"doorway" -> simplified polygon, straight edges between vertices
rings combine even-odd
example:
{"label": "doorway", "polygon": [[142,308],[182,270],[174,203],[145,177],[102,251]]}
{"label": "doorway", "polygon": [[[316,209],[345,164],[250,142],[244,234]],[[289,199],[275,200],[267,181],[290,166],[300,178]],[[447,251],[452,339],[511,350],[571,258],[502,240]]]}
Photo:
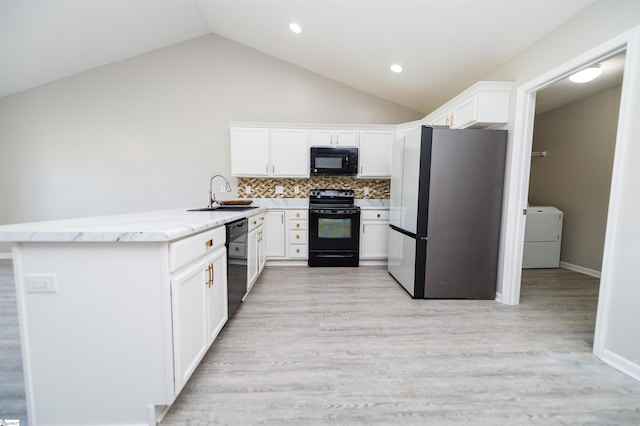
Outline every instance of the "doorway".
{"label": "doorway", "polygon": [[[531,156],[536,93],[591,63],[597,62],[626,50],[625,72],[623,80],[608,213],[594,341],[594,354],[610,365],[640,380],[640,366],[635,357],[636,346],[627,344],[627,334],[620,326],[634,320],[637,311],[631,308],[636,300],[635,276],[625,273],[636,262],[624,251],[633,244],[636,231],[634,214],[632,219],[629,215],[637,200],[636,193],[629,184],[636,179],[637,171],[624,154],[635,152],[634,137],[639,128],[633,116],[638,103],[640,55],[640,26],[602,44],[550,71],[520,86],[517,91],[514,125],[507,177],[508,187],[506,191],[503,235],[501,243],[500,279],[502,303],[513,305],[519,304],[521,280],[522,252],[525,229],[525,213]],[[621,330],[611,334],[609,330]],[[612,344],[617,345],[614,351]]]}
{"label": "doorway", "polygon": [[564,306],[560,311],[556,305],[549,306],[549,315],[557,316],[561,327],[563,315],[572,318],[574,303],[581,303],[591,310],[582,320],[581,326],[575,329],[578,340],[588,344],[588,351],[592,348],[609,200],[625,53],[621,52],[594,64],[601,73],[596,79],[583,83],[575,83],[566,78],[536,92],[536,101],[529,182],[528,202],[521,283],[521,303],[526,304],[535,301],[541,291],[551,296]]}

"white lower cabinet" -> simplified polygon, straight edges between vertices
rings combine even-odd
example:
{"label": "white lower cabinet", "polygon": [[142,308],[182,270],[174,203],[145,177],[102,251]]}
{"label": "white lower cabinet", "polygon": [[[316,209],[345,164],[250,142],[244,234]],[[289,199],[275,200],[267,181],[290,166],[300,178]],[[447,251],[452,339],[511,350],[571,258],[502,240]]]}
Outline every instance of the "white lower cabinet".
{"label": "white lower cabinet", "polygon": [[361,215],[360,248],[360,259],[386,259],[388,256],[388,241],[389,219],[389,210],[362,210]]}
{"label": "white lower cabinet", "polygon": [[288,253],[288,257],[292,259],[308,259],[308,246],[307,242],[308,228],[308,210],[287,210],[287,227]]}
{"label": "white lower cabinet", "polygon": [[247,259],[247,291],[249,291],[264,268],[266,256],[265,251],[264,224],[266,219],[266,214],[264,213],[249,218],[248,248]]}
{"label": "white lower cabinet", "polygon": [[226,250],[222,247],[174,276],[171,280],[172,298],[172,317],[174,348],[174,373],[175,393],[179,393],[226,322],[227,318]]}
{"label": "white lower cabinet", "polygon": [[266,215],[265,236],[266,234],[265,245],[265,255],[269,258],[283,258],[286,256],[285,249],[285,210],[270,210]]}

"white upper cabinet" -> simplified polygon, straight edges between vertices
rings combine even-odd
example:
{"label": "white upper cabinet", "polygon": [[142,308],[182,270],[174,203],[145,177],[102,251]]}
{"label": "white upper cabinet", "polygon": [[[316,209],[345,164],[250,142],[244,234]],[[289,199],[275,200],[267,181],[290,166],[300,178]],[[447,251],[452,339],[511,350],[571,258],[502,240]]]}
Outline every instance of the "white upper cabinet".
{"label": "white upper cabinet", "polygon": [[271,129],[271,175],[282,177],[308,177],[310,172],[309,165],[309,152],[308,147],[309,131],[304,129]]}
{"label": "white upper cabinet", "polygon": [[510,93],[514,84],[510,82],[478,82],[423,119],[423,123],[429,125],[445,125],[454,128],[487,128],[506,123],[508,119]]}
{"label": "white upper cabinet", "polygon": [[358,177],[369,178],[389,178],[391,170],[391,150],[395,135],[395,132],[382,130],[364,130],[360,132],[360,140]]}
{"label": "white upper cabinet", "polygon": [[312,130],[312,137],[311,146],[351,146],[349,147],[358,146],[358,130],[349,130],[341,129],[343,130],[330,129]]}
{"label": "white upper cabinet", "polygon": [[270,175],[270,146],[269,142],[270,128],[252,128],[232,127],[230,130],[231,173],[234,176],[248,176],[265,177]]}
{"label": "white upper cabinet", "polygon": [[283,129],[264,127],[240,127],[231,126],[230,132],[231,176],[253,177],[309,177],[309,130],[303,129]]}

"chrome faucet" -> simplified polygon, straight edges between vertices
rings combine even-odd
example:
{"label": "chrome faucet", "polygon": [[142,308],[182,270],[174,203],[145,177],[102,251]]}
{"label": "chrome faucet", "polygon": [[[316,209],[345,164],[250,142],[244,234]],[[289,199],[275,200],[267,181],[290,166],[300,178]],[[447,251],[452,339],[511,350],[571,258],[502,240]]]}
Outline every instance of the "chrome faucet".
{"label": "chrome faucet", "polygon": [[224,176],[218,174],[216,175],[215,175],[210,178],[209,195],[209,201],[208,208],[212,208],[214,203],[216,202],[215,194],[212,190],[212,183],[214,179],[214,178],[219,177],[223,178],[225,182],[225,185],[224,192],[230,192],[232,191],[230,185],[228,181]]}

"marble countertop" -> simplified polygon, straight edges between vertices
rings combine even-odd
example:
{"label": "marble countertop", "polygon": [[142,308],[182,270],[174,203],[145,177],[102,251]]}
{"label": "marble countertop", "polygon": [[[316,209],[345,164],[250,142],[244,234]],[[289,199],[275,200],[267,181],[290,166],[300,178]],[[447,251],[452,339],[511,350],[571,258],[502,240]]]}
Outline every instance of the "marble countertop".
{"label": "marble countertop", "polygon": [[[255,204],[258,208],[240,211],[189,212],[185,209],[177,209],[153,211],[125,214],[17,224],[0,226],[0,242],[166,242],[182,238],[245,217],[249,217],[273,208],[284,209],[308,208],[308,199],[277,199],[254,199]],[[388,208],[389,200],[355,200],[362,209],[373,209]]]}

